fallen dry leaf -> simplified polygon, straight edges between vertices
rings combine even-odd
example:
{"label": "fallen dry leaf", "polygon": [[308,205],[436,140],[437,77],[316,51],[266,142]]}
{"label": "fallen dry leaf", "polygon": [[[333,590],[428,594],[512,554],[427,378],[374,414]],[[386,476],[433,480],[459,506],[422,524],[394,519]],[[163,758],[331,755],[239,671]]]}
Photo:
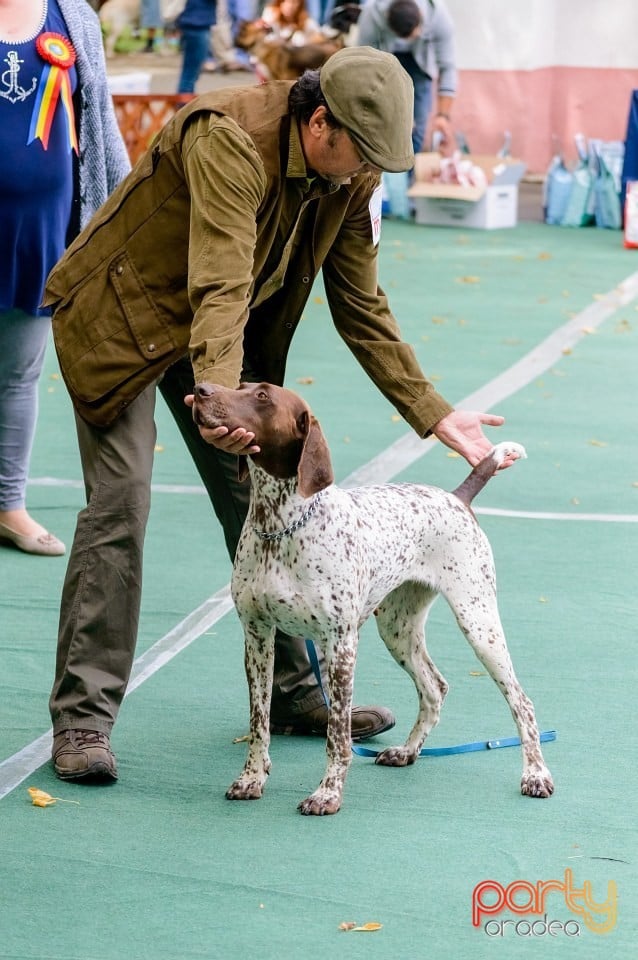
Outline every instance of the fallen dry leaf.
{"label": "fallen dry leaf", "polygon": [[251,735],[247,734],[242,736],[234,738],[233,738],[232,742],[235,743],[241,743],[249,741]]}
{"label": "fallen dry leaf", "polygon": [[458,283],[475,284],[480,283],[480,277],[473,275],[467,275],[456,279]]}
{"label": "fallen dry leaf", "polygon": [[481,676],[485,676],[488,674],[484,671],[470,671],[470,676],[478,677]]}
{"label": "fallen dry leaf", "polygon": [[538,259],[541,260],[547,260],[552,259],[552,254],[548,252],[542,252],[538,254]]}
{"label": "fallen dry leaf", "polygon": [[592,327],[583,327],[582,329],[581,327],[581,332],[587,335],[595,335],[597,332],[596,328]]}
{"label": "fallen dry leaf", "polygon": [[313,384],[315,381],[314,382],[314,377],[308,376],[304,377],[297,378],[296,382],[300,384],[307,385]]}
{"label": "fallen dry leaf", "polygon": [[62,798],[53,797],[44,791],[34,787],[26,788],[31,798],[33,805],[41,807],[46,807],[54,804],[59,801],[64,802],[79,804],[79,801],[71,800],[66,800]]}
{"label": "fallen dry leaf", "polygon": [[601,441],[594,439],[590,439],[588,442],[590,445],[598,447],[607,447],[609,443],[602,441]]}
{"label": "fallen dry leaf", "polygon": [[572,505],[580,505],[580,499],[576,497],[572,497],[570,501]]}
{"label": "fallen dry leaf", "polygon": [[403,419],[402,418],[401,416],[397,414],[393,414],[392,416],[391,414],[391,421],[394,422],[399,422]]}
{"label": "fallen dry leaf", "polygon": [[325,302],[323,298],[319,296],[315,296],[313,299],[315,304],[322,304]]}
{"label": "fallen dry leaf", "polygon": [[548,599],[543,596],[539,597],[539,602],[542,603],[547,603],[548,601],[546,600]]}
{"label": "fallen dry leaf", "polygon": [[358,926],[352,928],[353,932],[371,932],[376,931],[382,929],[382,924],[377,922],[371,922]]}
{"label": "fallen dry leaf", "polygon": [[164,446],[160,444],[156,444],[154,448],[154,452],[159,453],[164,452]]}
{"label": "fallen dry leaf", "polygon": [[57,798],[54,798],[47,793],[34,787],[28,788],[28,792],[31,798],[33,805],[45,807],[56,803]]}
{"label": "fallen dry leaf", "polygon": [[455,451],[451,451],[447,453],[447,457],[450,458],[458,458],[462,455]]}

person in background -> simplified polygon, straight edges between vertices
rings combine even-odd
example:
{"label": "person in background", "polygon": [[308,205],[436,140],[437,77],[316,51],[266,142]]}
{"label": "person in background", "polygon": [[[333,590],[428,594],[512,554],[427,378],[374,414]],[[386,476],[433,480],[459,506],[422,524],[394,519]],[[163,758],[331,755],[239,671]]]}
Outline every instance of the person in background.
{"label": "person in background", "polygon": [[301,45],[317,38],[320,33],[319,25],[308,13],[305,0],[273,0],[273,2],[265,5],[260,18],[273,29],[272,36],[286,40],[296,45]]}
{"label": "person in background", "polygon": [[329,23],[329,18],[333,8],[338,5],[339,0],[306,0],[306,6],[310,17],[317,23],[321,25],[325,25]]}
{"label": "person in background", "polygon": [[163,21],[160,0],[141,0],[140,17],[140,25],[142,29],[146,31],[146,44],[141,52],[154,52],[156,48],[157,31],[163,28]]}
{"label": "person in background", "polygon": [[440,151],[448,155],[454,150],[454,136],[451,121],[451,112],[457,88],[457,77],[455,47],[455,28],[450,14],[443,0],[366,0],[358,21],[358,43],[393,53],[410,76],[414,86],[414,114],[413,145],[415,153],[422,151],[433,100],[432,85],[436,78],[437,100],[431,131],[440,135]]}
{"label": "person in background", "polygon": [[194,93],[196,84],[205,62],[209,59],[211,36],[211,29],[216,21],[216,0],[187,0],[183,10],[176,20],[176,25],[181,34],[182,66],[177,89],[177,93]]}
{"label": "person in background", "polygon": [[250,59],[250,55],[247,51],[234,46],[237,36],[243,22],[254,20],[257,14],[257,7],[261,5],[261,0],[227,0],[227,9],[231,24],[231,34],[233,43],[233,59],[223,68],[227,71],[242,71],[253,72],[253,66]]}
{"label": "person in background", "polygon": [[65,553],[65,545],[30,515],[26,507],[26,487],[38,411],[38,387],[50,326],[50,309],[40,306],[47,274],[73,238],[131,168],[107,87],[101,29],[97,16],[88,3],[71,0],[0,0],[0,302],[0,540],[31,554],[55,556]]}

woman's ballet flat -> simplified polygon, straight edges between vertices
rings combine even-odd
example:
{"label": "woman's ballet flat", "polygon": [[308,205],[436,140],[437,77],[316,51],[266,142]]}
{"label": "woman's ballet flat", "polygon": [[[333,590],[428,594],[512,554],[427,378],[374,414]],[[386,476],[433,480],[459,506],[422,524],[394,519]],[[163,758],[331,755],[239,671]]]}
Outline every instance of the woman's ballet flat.
{"label": "woman's ballet flat", "polygon": [[37,536],[33,535],[29,536],[20,534],[16,532],[4,524],[0,522],[0,539],[9,541],[22,551],[31,554],[46,556],[60,556],[65,554],[65,544],[52,534],[47,532]]}

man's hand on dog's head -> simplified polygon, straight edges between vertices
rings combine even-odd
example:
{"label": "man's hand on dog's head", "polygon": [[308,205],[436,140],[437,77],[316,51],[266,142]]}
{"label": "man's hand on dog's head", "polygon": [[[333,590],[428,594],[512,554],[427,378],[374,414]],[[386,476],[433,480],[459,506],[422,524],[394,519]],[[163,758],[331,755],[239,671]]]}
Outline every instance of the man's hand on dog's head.
{"label": "man's hand on dog's head", "polygon": [[[260,447],[253,443],[255,434],[240,427],[230,432],[228,428],[224,426],[213,428],[208,428],[197,425],[201,435],[206,442],[228,453],[240,455],[252,455],[260,452]],[[194,404],[194,394],[185,396],[185,402],[188,407],[192,408]]]}

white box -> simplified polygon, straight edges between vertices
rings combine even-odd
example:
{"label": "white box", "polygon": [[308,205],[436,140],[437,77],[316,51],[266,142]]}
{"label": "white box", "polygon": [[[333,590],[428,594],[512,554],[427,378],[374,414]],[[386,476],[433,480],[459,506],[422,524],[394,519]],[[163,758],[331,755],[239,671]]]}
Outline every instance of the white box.
{"label": "white box", "polygon": [[[414,202],[416,224],[483,229],[494,229],[515,227],[518,219],[518,184],[526,168],[524,163],[496,157],[467,157],[484,170],[489,184],[485,187],[467,187],[451,184],[444,184],[425,179],[418,179],[407,192]],[[439,155],[417,154],[416,177],[429,177],[440,161]]]}

